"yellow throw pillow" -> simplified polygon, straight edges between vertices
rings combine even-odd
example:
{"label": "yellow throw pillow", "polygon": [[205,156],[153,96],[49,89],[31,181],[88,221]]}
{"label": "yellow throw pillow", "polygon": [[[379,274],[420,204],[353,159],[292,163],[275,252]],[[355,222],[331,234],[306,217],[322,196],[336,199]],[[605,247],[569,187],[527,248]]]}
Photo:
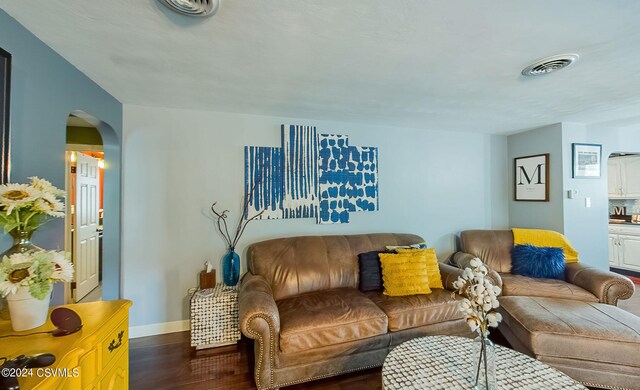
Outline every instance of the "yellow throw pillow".
{"label": "yellow throw pillow", "polygon": [[426,259],[425,255],[407,253],[399,254],[388,254],[382,253],[379,255],[381,263],[383,283],[384,287],[384,294],[390,296],[401,296],[423,294],[430,294],[431,292],[426,264]]}
{"label": "yellow throw pillow", "polygon": [[396,253],[417,253],[424,254],[426,258],[426,262],[427,270],[429,281],[429,287],[443,289],[444,287],[442,281],[441,275],[439,270],[439,266],[436,254],[435,248],[429,248],[425,249],[398,249]]}
{"label": "yellow throw pillow", "polygon": [[540,247],[553,247],[562,248],[565,256],[565,263],[573,263],[578,262],[578,253],[572,246],[568,239],[562,234],[556,231],[537,229],[529,229],[513,228],[512,230],[514,238],[514,246],[528,244]]}

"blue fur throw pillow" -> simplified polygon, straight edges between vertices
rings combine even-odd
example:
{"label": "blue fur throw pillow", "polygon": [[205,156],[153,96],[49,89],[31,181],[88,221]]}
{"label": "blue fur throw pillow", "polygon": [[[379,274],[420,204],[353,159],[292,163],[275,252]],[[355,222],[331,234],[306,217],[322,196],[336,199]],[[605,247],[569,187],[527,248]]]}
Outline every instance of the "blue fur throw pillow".
{"label": "blue fur throw pillow", "polygon": [[511,273],[536,278],[558,279],[564,280],[565,264],[565,256],[562,248],[550,247],[540,247],[528,245],[517,245],[513,248],[512,255],[512,266]]}

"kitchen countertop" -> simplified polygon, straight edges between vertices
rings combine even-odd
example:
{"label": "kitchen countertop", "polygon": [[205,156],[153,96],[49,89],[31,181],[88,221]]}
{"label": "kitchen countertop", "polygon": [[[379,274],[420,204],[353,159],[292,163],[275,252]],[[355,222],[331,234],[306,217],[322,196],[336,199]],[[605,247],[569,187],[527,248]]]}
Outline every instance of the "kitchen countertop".
{"label": "kitchen countertop", "polygon": [[640,223],[635,223],[624,221],[619,221],[610,219],[609,221],[609,225],[612,226],[639,226],[640,228]]}

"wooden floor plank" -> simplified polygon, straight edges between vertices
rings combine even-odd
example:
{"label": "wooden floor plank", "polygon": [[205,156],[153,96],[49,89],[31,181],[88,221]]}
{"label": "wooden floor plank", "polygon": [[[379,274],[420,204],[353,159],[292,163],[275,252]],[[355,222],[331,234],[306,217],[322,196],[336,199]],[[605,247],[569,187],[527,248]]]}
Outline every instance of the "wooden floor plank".
{"label": "wooden floor plank", "polygon": [[[252,363],[253,357],[251,340],[243,339],[237,345],[210,349],[194,352],[190,346],[189,332],[175,333],[134,339],[130,341],[130,389],[135,390],[155,389],[160,390],[187,390],[235,390],[256,389],[253,380],[253,370]],[[374,390],[381,389],[381,377],[379,368],[283,388],[289,390]]]}

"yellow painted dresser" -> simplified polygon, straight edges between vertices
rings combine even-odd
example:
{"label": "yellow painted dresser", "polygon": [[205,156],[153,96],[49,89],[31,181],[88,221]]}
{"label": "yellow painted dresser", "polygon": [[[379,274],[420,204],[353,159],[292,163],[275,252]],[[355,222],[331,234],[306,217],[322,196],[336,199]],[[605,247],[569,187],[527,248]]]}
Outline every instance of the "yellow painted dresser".
{"label": "yellow painted dresser", "polygon": [[68,305],[63,306],[76,311],[82,319],[83,327],[79,332],[67,336],[55,337],[47,333],[30,335],[23,337],[3,337],[9,335],[26,335],[38,332],[46,332],[56,328],[49,322],[38,328],[22,332],[14,332],[11,328],[10,321],[0,321],[0,357],[14,358],[19,355],[32,355],[51,352],[56,358],[55,363],[46,369],[34,369],[26,373],[26,377],[19,378],[20,390],[36,389],[41,390],[82,390],[86,389],[105,390],[128,390],[129,357],[128,340],[128,313],[131,302],[127,300],[116,300]]}

